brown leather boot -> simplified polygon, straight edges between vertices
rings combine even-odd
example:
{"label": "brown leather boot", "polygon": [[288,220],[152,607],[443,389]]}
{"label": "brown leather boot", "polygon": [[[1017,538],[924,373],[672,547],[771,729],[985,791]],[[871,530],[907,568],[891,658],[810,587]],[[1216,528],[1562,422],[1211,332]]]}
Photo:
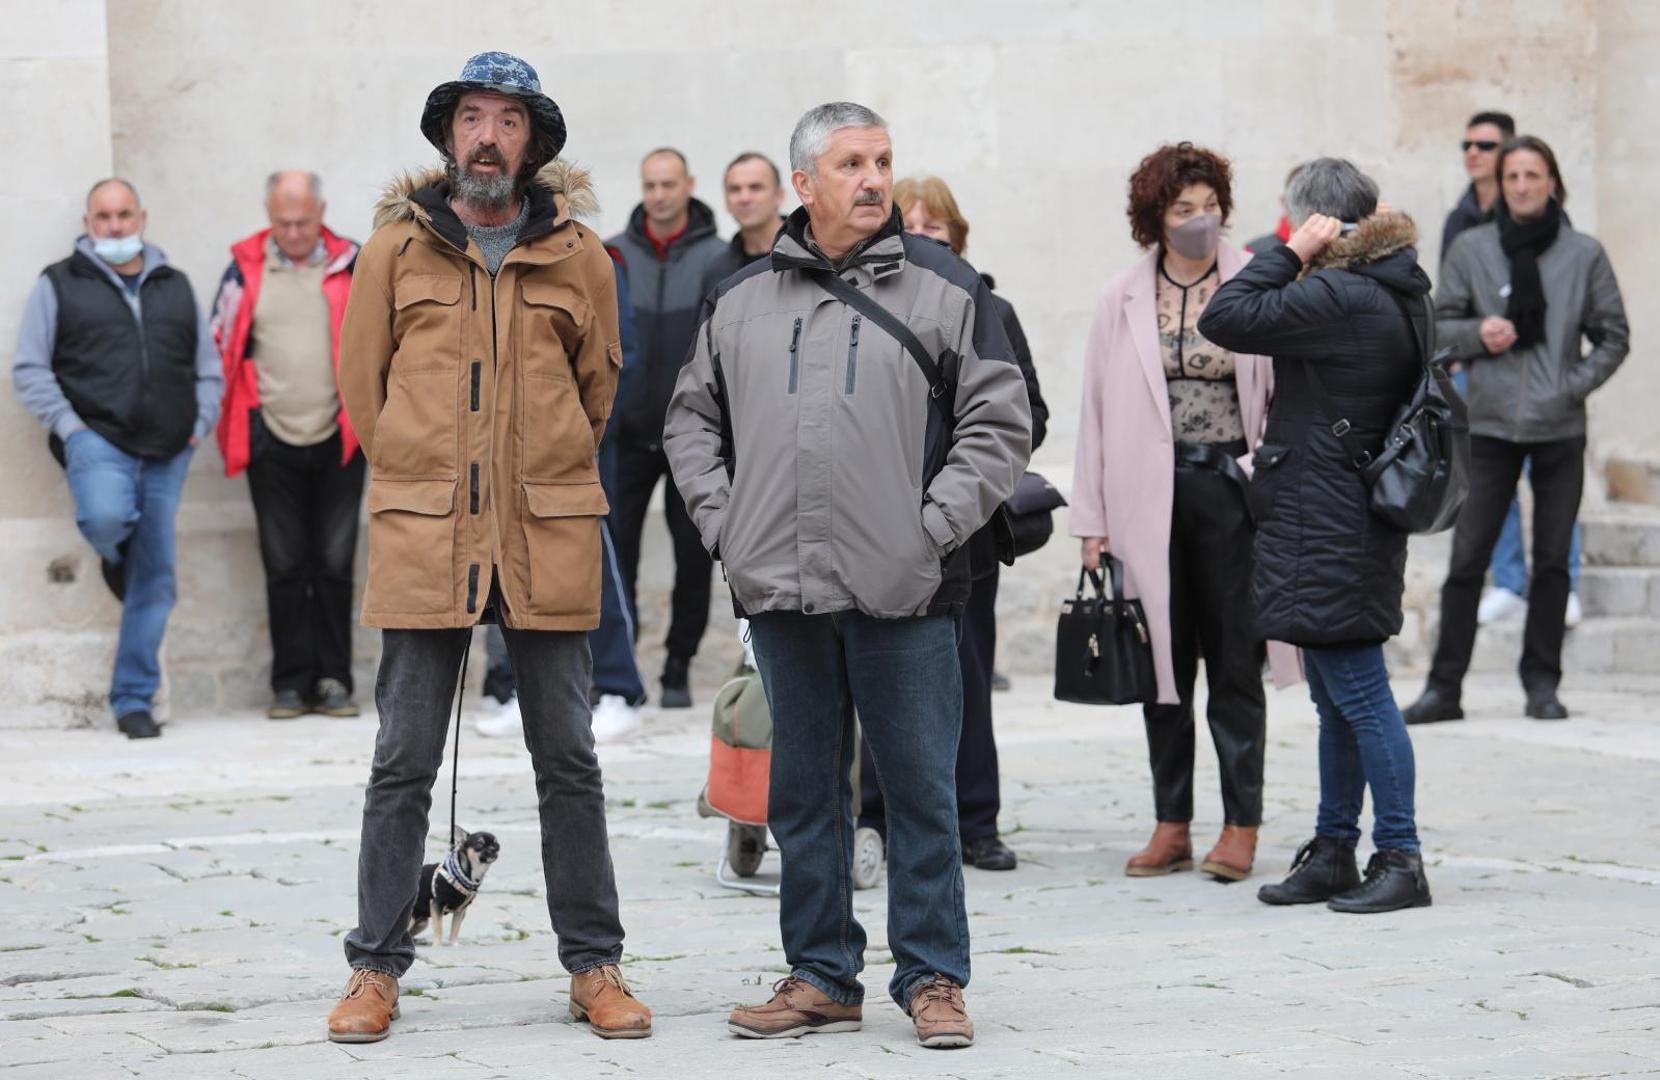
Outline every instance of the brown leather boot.
{"label": "brown leather boot", "polygon": [[1137,877],[1164,876],[1176,871],[1192,870],[1193,864],[1189,822],[1159,822],[1147,846],[1128,860],[1125,870],[1126,876]]}
{"label": "brown leather boot", "polygon": [[1259,827],[1227,825],[1223,828],[1220,838],[1201,864],[1201,870],[1222,881],[1241,881],[1251,874]]}
{"label": "brown leather boot", "polygon": [[342,1043],[364,1043],[381,1041],[389,1035],[391,1022],[399,1017],[399,982],[394,976],[368,969],[355,969],[339,1001],[330,1014],[328,1020],[329,1040]]}
{"label": "brown leather boot", "polygon": [[579,1021],[586,1020],[592,1032],[603,1038],[642,1038],[651,1035],[651,1010],[633,996],[616,965],[607,963],[571,977],[570,1013]]}

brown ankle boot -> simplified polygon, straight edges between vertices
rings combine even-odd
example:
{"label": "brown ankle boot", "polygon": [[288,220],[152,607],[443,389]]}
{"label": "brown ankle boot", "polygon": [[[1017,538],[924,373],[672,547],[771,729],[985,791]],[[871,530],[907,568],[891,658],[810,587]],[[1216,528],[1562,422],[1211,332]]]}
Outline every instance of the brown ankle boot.
{"label": "brown ankle boot", "polygon": [[1235,881],[1242,880],[1251,874],[1259,827],[1226,825],[1216,844],[1201,864],[1201,870],[1222,881]]}
{"label": "brown ankle boot", "polygon": [[1175,871],[1192,870],[1193,864],[1189,822],[1159,822],[1147,846],[1128,860],[1125,870],[1126,876],[1137,877],[1163,876]]}
{"label": "brown ankle boot", "polygon": [[606,964],[572,976],[570,995],[570,1012],[577,1021],[586,1020],[592,1032],[603,1038],[642,1038],[651,1035],[651,1010],[633,996],[616,965]]}
{"label": "brown ankle boot", "polygon": [[399,1017],[399,981],[391,975],[368,969],[355,969],[340,1000],[331,1012],[328,1019],[329,1040],[342,1043],[363,1043],[381,1041],[389,1035],[391,1022]]}

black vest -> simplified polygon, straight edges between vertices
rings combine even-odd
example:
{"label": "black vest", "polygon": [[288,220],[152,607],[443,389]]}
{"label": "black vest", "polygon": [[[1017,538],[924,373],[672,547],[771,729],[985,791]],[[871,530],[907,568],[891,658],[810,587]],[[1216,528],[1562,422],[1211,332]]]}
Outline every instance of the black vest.
{"label": "black vest", "polygon": [[94,431],[128,453],[145,458],[167,459],[185,449],[193,433],[197,417],[195,358],[198,344],[198,313],[188,279],[167,265],[153,269],[140,285],[141,324],[135,317],[120,286],[85,254],[79,251],[44,270],[57,295],[58,313],[52,368],[59,384],[78,416]]}

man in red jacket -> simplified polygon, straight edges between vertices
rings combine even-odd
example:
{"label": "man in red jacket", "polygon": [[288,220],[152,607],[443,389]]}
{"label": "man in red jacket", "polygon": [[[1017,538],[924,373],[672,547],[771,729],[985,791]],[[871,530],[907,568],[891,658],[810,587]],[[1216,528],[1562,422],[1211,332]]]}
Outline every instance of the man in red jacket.
{"label": "man in red jacket", "polygon": [[266,203],[270,226],[236,243],[213,309],[211,325],[224,364],[225,396],[217,430],[228,476],[247,470],[266,576],[272,651],[270,719],[289,719],[314,711],[333,716],[356,716],[359,710],[352,697],[351,646],[353,567],[366,465],[339,398],[336,376],[339,334],[359,245],[326,229],[320,180],[314,173],[289,171],[269,176]]}

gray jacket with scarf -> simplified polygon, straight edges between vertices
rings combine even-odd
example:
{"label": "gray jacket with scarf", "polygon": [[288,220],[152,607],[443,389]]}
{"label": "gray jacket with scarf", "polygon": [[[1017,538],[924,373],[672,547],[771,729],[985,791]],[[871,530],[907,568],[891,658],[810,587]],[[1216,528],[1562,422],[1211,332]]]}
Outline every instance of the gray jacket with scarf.
{"label": "gray jacket with scarf", "polygon": [[1509,261],[1501,247],[1497,223],[1477,225],[1458,236],[1446,254],[1434,298],[1438,340],[1469,366],[1469,420],[1472,434],[1520,443],[1555,441],[1584,435],[1586,427],[1585,399],[1614,373],[1629,352],[1629,329],[1618,284],[1607,255],[1598,240],[1573,230],[1564,220],[1555,242],[1537,258],[1546,304],[1544,342],[1491,356],[1479,339],[1479,327],[1485,317],[1505,314],[1510,285]]}
{"label": "gray jacket with scarf", "polygon": [[775,242],[773,253],[723,282],[707,299],[691,357],[681,374],[668,410],[664,444],[677,485],[709,551],[723,562],[735,603],[743,613],[857,611],[884,619],[960,610],[970,588],[966,543],[1012,491],[1029,458],[1031,420],[1026,387],[987,287],[972,268],[937,242],[904,235],[897,215],[836,271],[902,320],[940,362],[953,389],[951,435],[919,368],[899,342],[814,282],[806,270],[831,266],[806,240],[806,214],[798,209]]}

